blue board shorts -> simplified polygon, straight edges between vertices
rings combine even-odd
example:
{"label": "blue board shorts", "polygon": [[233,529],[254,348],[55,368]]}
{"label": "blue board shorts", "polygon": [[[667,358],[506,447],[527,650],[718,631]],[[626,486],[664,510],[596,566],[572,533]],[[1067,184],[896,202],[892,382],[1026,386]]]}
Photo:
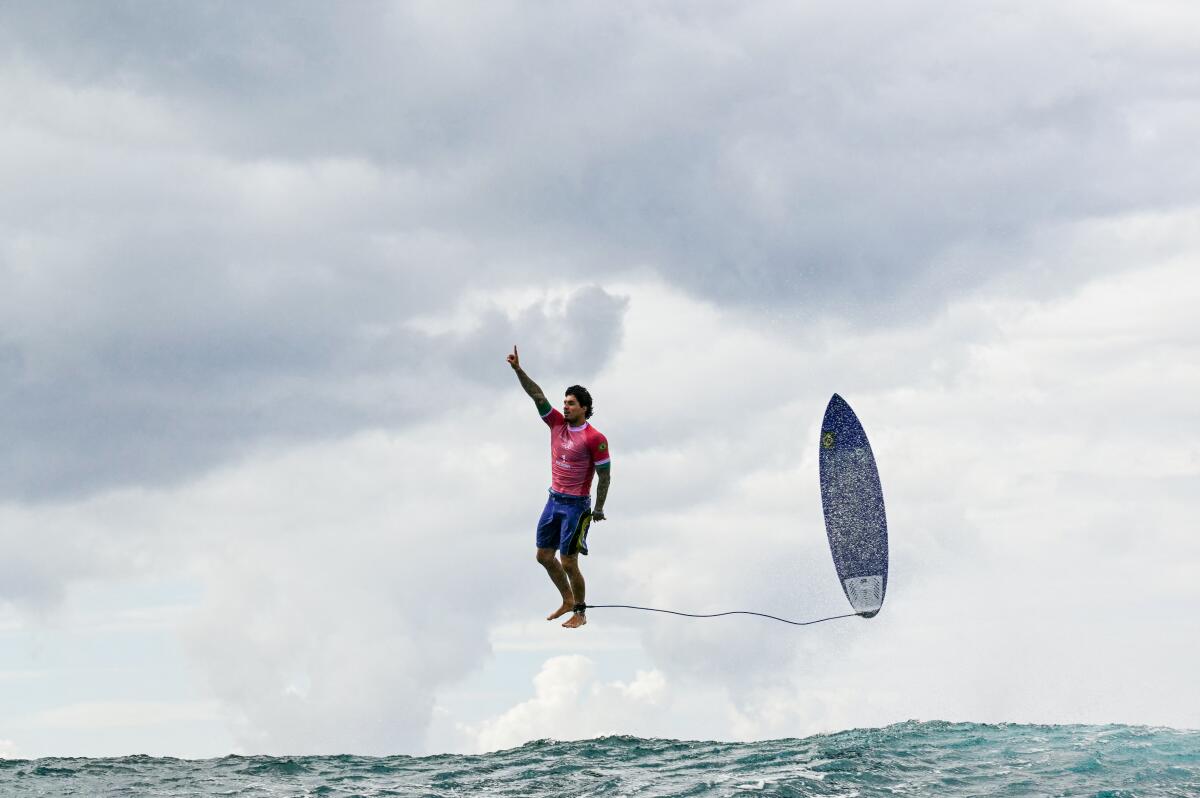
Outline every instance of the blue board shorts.
{"label": "blue board shorts", "polygon": [[573,496],[556,492],[552,490],[538,523],[536,535],[536,546],[542,549],[555,548],[564,555],[588,554],[586,539],[592,516],[590,496]]}

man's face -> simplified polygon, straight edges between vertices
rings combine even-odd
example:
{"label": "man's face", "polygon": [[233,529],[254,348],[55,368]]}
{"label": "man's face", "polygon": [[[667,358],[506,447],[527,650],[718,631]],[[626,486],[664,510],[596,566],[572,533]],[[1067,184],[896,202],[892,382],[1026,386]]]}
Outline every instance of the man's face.
{"label": "man's face", "polygon": [[574,395],[566,395],[564,400],[563,413],[565,420],[573,426],[577,426],[583,423],[585,419],[585,411]]}

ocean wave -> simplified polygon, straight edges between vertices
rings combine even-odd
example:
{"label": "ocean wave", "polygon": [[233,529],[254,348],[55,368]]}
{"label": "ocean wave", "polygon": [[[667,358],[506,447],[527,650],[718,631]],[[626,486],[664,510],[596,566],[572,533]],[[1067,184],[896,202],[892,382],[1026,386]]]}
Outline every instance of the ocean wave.
{"label": "ocean wave", "polygon": [[127,795],[168,798],[199,795],[345,798],[385,796],[444,798],[481,795],[513,798],[739,796],[815,797],[1047,795],[1099,798],[1160,798],[1200,795],[1200,732],[1125,726],[1049,726],[911,721],[877,729],[860,729],[805,738],[743,743],[667,740],[617,736],[578,741],[538,740],[513,749],[475,756],[387,757],[231,757],[197,761],[152,758],[0,760],[0,796]]}

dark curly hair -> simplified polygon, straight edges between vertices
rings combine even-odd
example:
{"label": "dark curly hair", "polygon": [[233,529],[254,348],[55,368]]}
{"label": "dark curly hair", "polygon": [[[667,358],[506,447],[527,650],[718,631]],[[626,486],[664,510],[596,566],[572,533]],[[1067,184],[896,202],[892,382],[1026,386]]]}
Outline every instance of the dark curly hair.
{"label": "dark curly hair", "polygon": [[585,408],[585,419],[590,419],[593,413],[593,401],[591,395],[585,387],[578,385],[572,385],[566,389],[564,396],[574,396],[581,406]]}

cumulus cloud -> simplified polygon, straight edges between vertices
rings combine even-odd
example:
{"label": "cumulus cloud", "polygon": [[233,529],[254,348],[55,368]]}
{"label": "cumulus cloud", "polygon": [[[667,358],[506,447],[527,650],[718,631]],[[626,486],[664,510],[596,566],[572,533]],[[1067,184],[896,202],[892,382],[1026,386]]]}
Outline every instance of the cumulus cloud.
{"label": "cumulus cloud", "polygon": [[[376,433],[218,475],[184,499],[199,516],[194,523],[205,544],[186,553],[208,596],[185,627],[187,646],[201,674],[229,713],[238,741],[247,751],[327,753],[353,751],[381,753],[415,749],[422,739],[436,690],[469,674],[490,653],[485,630],[509,604],[533,566],[525,548],[519,545],[523,505],[505,501],[511,484],[504,476],[513,454],[498,440],[473,450],[462,446],[460,422],[446,422],[395,436]],[[475,421],[495,426],[476,411]]]}
{"label": "cumulus cloud", "polygon": [[[654,301],[655,312],[673,314],[676,323],[653,329],[662,343],[687,335],[704,364],[624,353],[608,387],[625,397],[656,373],[664,407],[681,409],[657,438],[627,406],[616,408],[615,430],[636,429],[639,446],[616,461],[627,486],[610,503],[613,518],[629,517],[624,549],[588,592],[601,604],[612,590],[625,602],[696,611],[753,609],[805,620],[845,610],[825,547],[814,460],[820,412],[832,389],[850,398],[874,443],[890,511],[893,567],[889,602],[880,618],[792,630],[749,619],[684,622],[669,618],[621,619],[643,629],[646,647],[669,680],[684,676],[727,686],[742,734],[788,734],[815,718],[859,725],[921,717],[1096,721],[1106,716],[1194,727],[1198,719],[1175,702],[1119,690],[1148,647],[1162,655],[1163,681],[1178,688],[1189,681],[1177,664],[1188,660],[1181,637],[1162,633],[1162,624],[1194,625],[1183,608],[1196,599],[1183,574],[1197,553],[1184,521],[1194,500],[1182,487],[1197,472],[1200,420],[1188,400],[1200,379],[1191,356],[1200,344],[1190,315],[1200,291],[1187,256],[1196,243],[1184,235],[1157,264],[1101,279],[1052,302],[981,297],[956,303],[942,316],[903,335],[819,332],[793,348],[710,307]],[[626,334],[634,339],[650,327],[633,303]],[[1136,237],[1162,228],[1133,219],[1124,234]],[[1104,672],[1083,678],[1079,663],[1103,660]],[[1052,679],[1041,672],[1050,661],[1060,663]],[[1045,689],[1017,689],[1026,682],[1045,684]],[[719,392],[701,386],[728,379]]]}
{"label": "cumulus cloud", "polygon": [[533,680],[534,697],[509,709],[499,716],[463,729],[479,751],[490,751],[513,747],[532,739],[549,738],[570,740],[617,734],[630,727],[630,718],[642,718],[664,705],[668,690],[664,676],[656,670],[639,671],[631,681],[597,682],[594,677],[594,662],[580,655],[567,655],[548,659]]}
{"label": "cumulus cloud", "polygon": [[[1187,354],[1200,346],[1190,311],[1200,296],[1186,253],[1195,245],[1185,235],[1158,264],[1099,279],[1053,302],[983,296],[958,303],[937,319],[904,335],[814,334],[809,347],[794,348],[729,314],[658,287],[632,292],[624,349],[604,386],[617,395],[606,424],[631,439],[608,433],[617,455],[610,517],[621,526],[596,529],[589,599],[695,611],[753,609],[805,620],[846,610],[825,546],[816,481],[817,427],[828,387],[845,388],[874,441],[890,509],[893,566],[890,599],[879,617],[794,629],[751,618],[699,621],[594,609],[588,634],[638,632],[662,687],[653,709],[606,688],[582,658],[547,661],[536,679],[534,696],[478,723],[462,726],[464,750],[490,750],[537,738],[629,733],[649,736],[757,739],[795,736],[915,718],[1039,722],[1130,722],[1195,727],[1195,701],[1183,701],[1195,636],[1177,634],[1196,625],[1187,613],[1197,597],[1188,567],[1200,553],[1183,520],[1193,511],[1199,420],[1188,401],[1200,377]],[[1130,219],[1121,233],[1149,250],[1166,224]],[[1127,691],[1150,656],[1157,674],[1153,689]],[[665,431],[646,412],[648,388],[662,393]],[[720,392],[698,390],[715,375],[734,375]],[[705,358],[672,358],[685,343]],[[704,719],[687,716],[699,704],[714,710]],[[652,325],[643,307],[672,323]]]}
{"label": "cumulus cloud", "polygon": [[[475,669],[488,655],[487,629],[499,613],[509,612],[515,591],[545,578],[531,557],[533,526],[545,488],[544,429],[503,359],[512,341],[526,342],[525,361],[551,391],[560,375],[574,381],[595,373],[618,338],[624,302],[596,286],[561,292],[545,302],[525,302],[455,320],[448,330],[416,332],[447,354],[446,374],[462,369],[455,391],[437,383],[420,385],[426,414],[400,431],[373,431],[251,455],[182,484],[113,489],[65,502],[0,505],[0,598],[32,617],[52,611],[78,582],[139,580],[151,576],[196,586],[206,598],[177,624],[196,670],[232,723],[239,744],[249,751],[321,752],[414,750],[422,740],[436,691]],[[504,402],[481,399],[503,383]]]}

